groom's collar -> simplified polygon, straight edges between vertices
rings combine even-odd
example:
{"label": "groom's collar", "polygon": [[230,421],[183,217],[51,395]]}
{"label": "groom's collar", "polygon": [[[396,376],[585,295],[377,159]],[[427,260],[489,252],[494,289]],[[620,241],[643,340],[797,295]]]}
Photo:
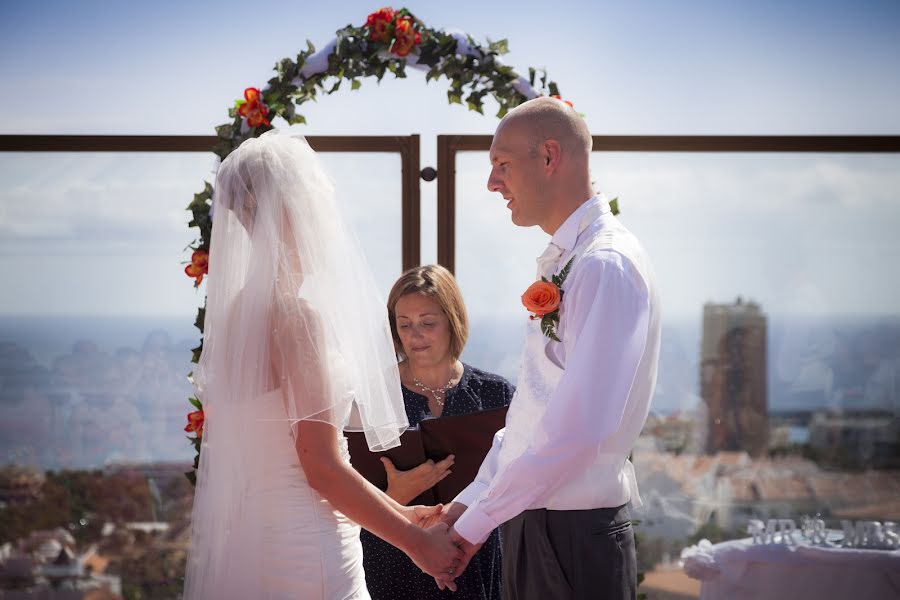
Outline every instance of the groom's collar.
{"label": "groom's collar", "polygon": [[578,236],[595,220],[602,215],[610,212],[610,206],[604,195],[600,194],[592,197],[580,205],[557,230],[552,237],[551,243],[566,251],[571,251],[576,245]]}

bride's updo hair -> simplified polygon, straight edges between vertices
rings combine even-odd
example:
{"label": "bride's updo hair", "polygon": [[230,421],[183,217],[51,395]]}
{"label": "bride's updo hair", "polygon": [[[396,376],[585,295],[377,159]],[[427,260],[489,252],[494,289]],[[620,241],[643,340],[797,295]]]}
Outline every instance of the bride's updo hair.
{"label": "bride's updo hair", "polygon": [[215,192],[219,198],[221,208],[230,209],[245,226],[250,226],[255,220],[257,208],[257,200],[254,191],[254,180],[258,181],[266,179],[264,173],[266,169],[261,152],[253,152],[244,147],[256,142],[257,137],[246,141],[237,149],[224,159],[218,170]]}

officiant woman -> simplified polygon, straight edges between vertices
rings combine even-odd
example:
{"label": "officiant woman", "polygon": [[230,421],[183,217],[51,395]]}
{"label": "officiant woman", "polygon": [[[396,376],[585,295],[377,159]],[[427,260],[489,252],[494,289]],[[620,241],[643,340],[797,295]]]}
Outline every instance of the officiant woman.
{"label": "officiant woman", "polygon": [[[424,418],[466,414],[506,406],[512,398],[514,387],[504,378],[461,362],[460,357],[468,336],[468,319],[461,293],[452,274],[440,265],[428,265],[407,270],[394,284],[388,299],[389,320],[398,357],[403,395],[410,426],[416,426]],[[364,553],[364,569],[368,588],[373,600],[424,600],[435,598],[500,600],[501,564],[498,530],[494,530],[463,574],[456,580],[457,592],[439,591],[433,578],[424,573],[401,551],[363,529],[361,537]],[[382,458],[388,477],[388,495],[405,505],[446,476],[453,468],[453,455],[436,463],[429,461],[406,471],[398,471],[388,458]]]}

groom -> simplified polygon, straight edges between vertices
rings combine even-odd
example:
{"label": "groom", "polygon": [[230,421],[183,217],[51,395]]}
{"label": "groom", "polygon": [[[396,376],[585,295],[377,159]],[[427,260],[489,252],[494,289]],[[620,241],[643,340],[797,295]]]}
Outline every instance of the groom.
{"label": "groom", "polygon": [[523,227],[538,225],[553,239],[539,259],[537,277],[551,278],[572,263],[560,286],[563,292],[554,340],[543,331],[540,318],[529,322],[515,395],[510,406],[505,429],[498,432],[475,481],[445,509],[444,520],[454,526],[450,533],[467,554],[462,567],[494,528],[502,525],[503,559],[503,595],[507,600],[584,598],[633,599],[636,593],[636,555],[628,505],[640,506],[634,472],[628,456],[644,425],[656,379],[660,335],[659,304],[650,262],[640,243],[612,214],[606,199],[593,193],[588,169],[592,138],[584,120],[567,104],[552,98],[534,98],[511,111],[498,125],[490,151],[491,170],[487,188],[504,196],[514,224]]}

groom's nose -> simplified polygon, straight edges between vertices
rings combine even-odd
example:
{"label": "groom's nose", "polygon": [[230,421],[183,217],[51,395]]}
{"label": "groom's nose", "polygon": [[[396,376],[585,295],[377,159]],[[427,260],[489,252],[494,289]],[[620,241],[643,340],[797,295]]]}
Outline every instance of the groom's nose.
{"label": "groom's nose", "polygon": [[502,188],[502,183],[495,173],[495,169],[492,169],[487,183],[487,187],[489,191],[494,192],[501,192]]}

